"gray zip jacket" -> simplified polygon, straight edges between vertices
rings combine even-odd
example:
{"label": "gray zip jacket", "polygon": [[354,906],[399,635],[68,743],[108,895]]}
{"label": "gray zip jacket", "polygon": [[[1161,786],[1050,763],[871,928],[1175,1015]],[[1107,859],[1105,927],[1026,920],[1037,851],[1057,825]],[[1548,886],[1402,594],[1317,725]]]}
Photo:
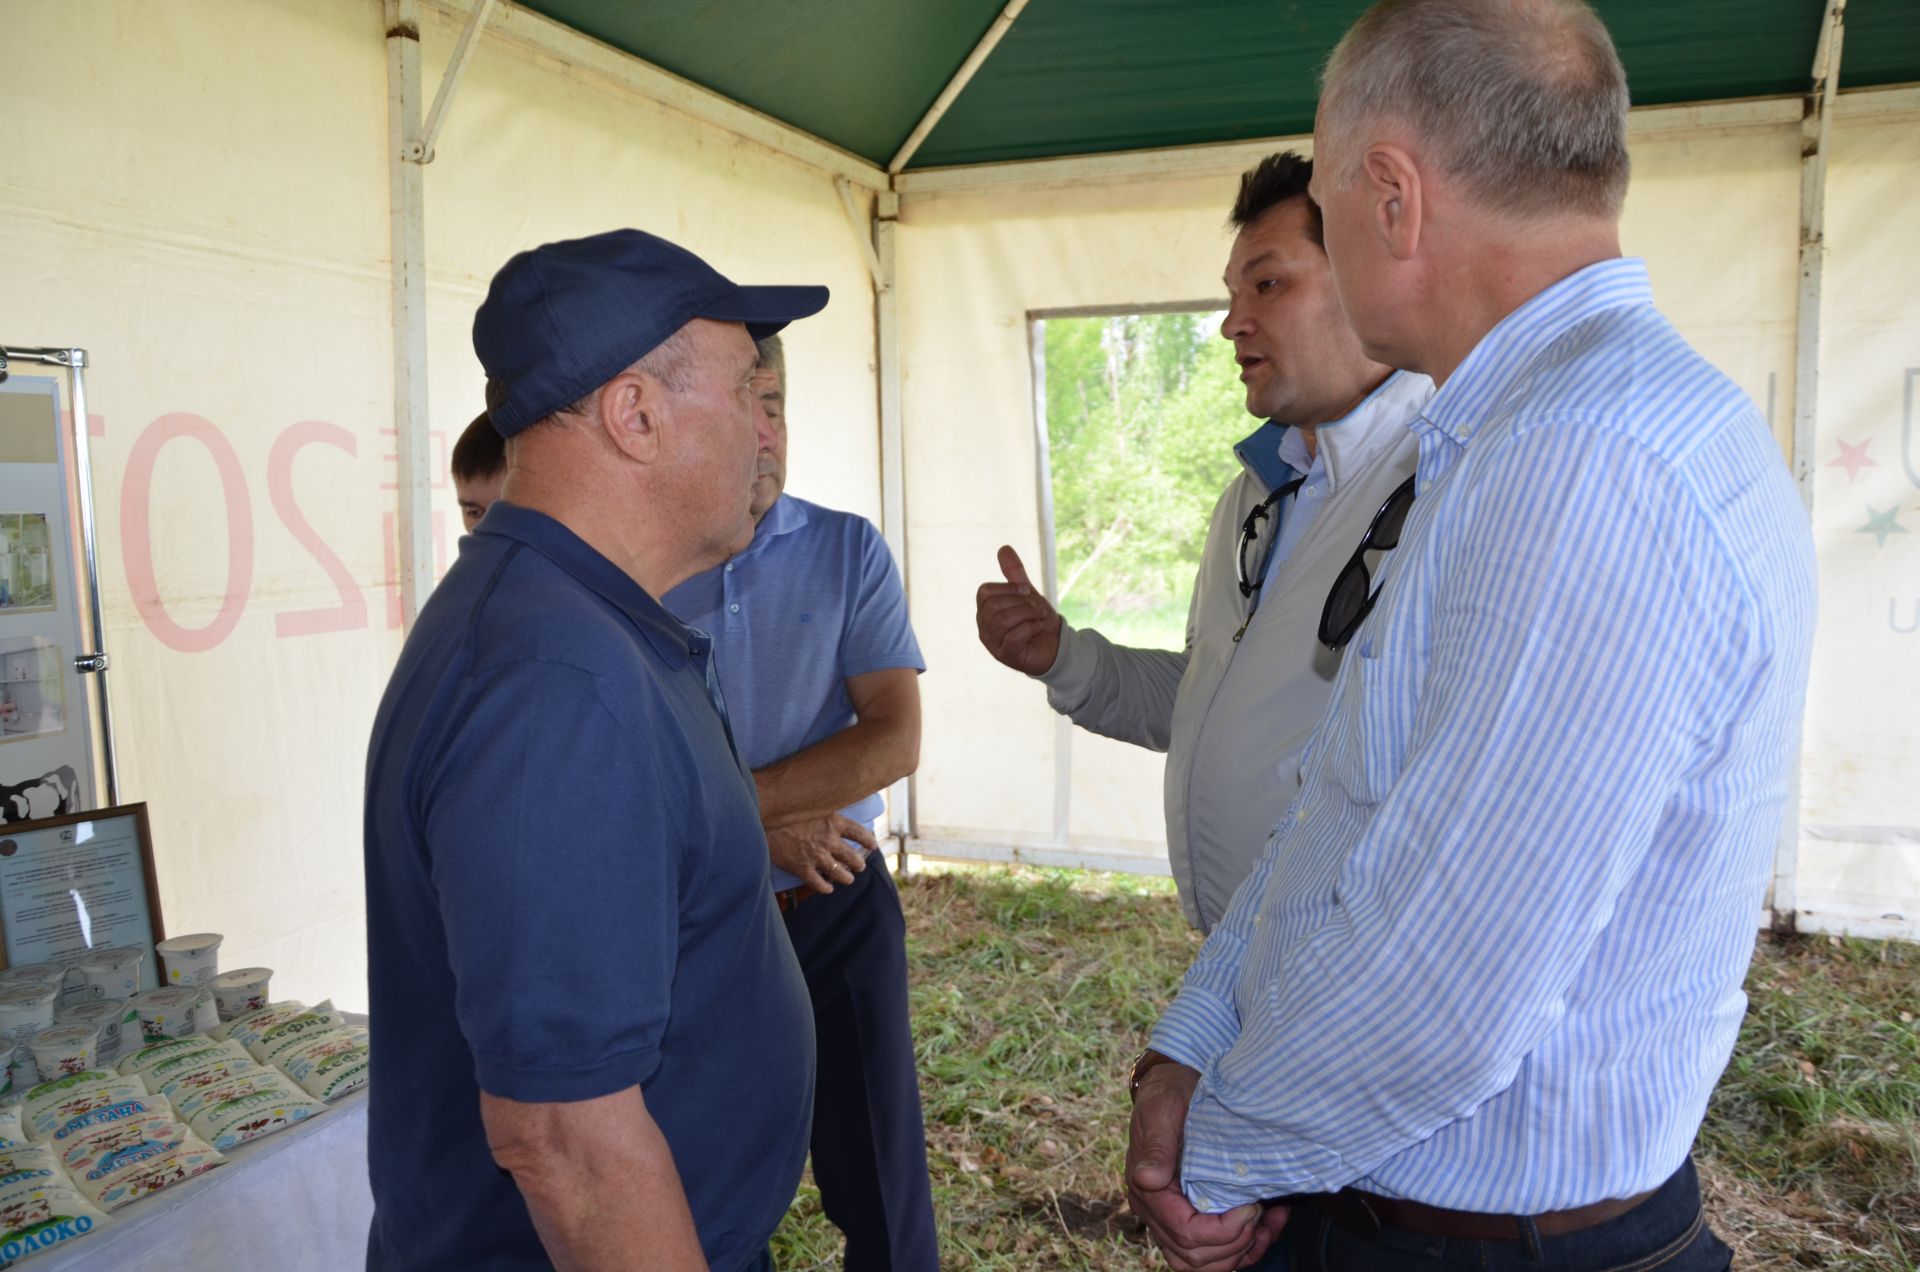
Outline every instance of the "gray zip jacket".
{"label": "gray zip jacket", "polygon": [[[1435,391],[1425,376],[1396,372],[1347,417],[1317,429],[1317,443],[1328,477],[1327,498],[1260,594],[1253,612],[1237,587],[1236,558],[1242,524],[1252,509],[1294,472],[1276,454],[1282,427],[1269,423],[1236,448],[1245,470],[1228,484],[1212,515],[1190,607],[1185,652],[1118,647],[1094,630],[1064,627],[1054,667],[1041,675],[1052,707],[1092,732],[1167,753],[1164,790],[1169,859],[1186,917],[1203,932],[1211,930],[1258,859],[1298,788],[1301,755],[1327,704],[1339,656],[1319,644],[1316,631],[1328,591],[1388,495],[1415,469],[1416,441],[1407,426]],[[1269,517],[1249,558],[1250,569],[1263,559],[1276,528]]]}

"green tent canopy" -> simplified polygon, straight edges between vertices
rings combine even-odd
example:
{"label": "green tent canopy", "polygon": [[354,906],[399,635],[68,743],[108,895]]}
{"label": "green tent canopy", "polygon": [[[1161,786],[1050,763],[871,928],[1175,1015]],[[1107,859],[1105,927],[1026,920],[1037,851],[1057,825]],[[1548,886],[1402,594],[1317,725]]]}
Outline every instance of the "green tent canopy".
{"label": "green tent canopy", "polygon": [[[1320,66],[1338,36],[1366,6],[1365,0],[1032,0],[911,159],[910,169],[1211,143],[1310,132]],[[628,0],[529,0],[526,7],[872,161],[886,165],[1002,10],[1002,0],[688,0],[671,4],[638,4]],[[1596,0],[1623,56],[1637,106],[1806,93],[1823,15],[1821,0]],[[1841,90],[1920,81],[1920,1],[1852,0],[1846,11]]]}

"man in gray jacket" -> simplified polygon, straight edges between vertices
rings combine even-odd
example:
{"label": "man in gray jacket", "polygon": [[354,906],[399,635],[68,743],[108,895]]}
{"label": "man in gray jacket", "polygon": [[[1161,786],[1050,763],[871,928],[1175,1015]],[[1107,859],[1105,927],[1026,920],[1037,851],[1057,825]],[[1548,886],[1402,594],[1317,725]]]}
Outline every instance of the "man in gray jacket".
{"label": "man in gray jacket", "polygon": [[1290,152],[1272,155],[1244,175],[1230,221],[1237,231],[1224,280],[1231,300],[1221,333],[1234,344],[1250,413],[1267,421],[1234,448],[1244,470],[1227,485],[1213,513],[1195,585],[1183,652],[1117,646],[1095,631],[1070,628],[1031,582],[1012,547],[999,549],[1004,581],[982,584],[975,599],[979,638],[996,659],[1047,684],[1049,704],[1090,731],[1166,753],[1165,798],[1170,862],[1186,916],[1204,932],[1220,919],[1297,789],[1300,755],[1326,704],[1340,655],[1319,643],[1316,630],[1330,589],[1388,500],[1413,473],[1416,445],[1406,426],[1433,392],[1431,381],[1368,360],[1342,313],[1322,243],[1319,211],[1306,194],[1312,163]]}

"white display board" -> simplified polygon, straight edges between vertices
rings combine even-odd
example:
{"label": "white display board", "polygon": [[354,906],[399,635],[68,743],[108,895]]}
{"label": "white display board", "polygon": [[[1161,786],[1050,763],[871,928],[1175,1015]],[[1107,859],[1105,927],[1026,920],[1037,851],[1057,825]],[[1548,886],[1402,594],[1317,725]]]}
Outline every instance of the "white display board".
{"label": "white display board", "polygon": [[95,767],[94,728],[87,683],[74,666],[74,656],[85,652],[80,585],[70,504],[72,449],[63,421],[58,378],[14,373],[0,383],[0,826],[99,807],[100,799]]}

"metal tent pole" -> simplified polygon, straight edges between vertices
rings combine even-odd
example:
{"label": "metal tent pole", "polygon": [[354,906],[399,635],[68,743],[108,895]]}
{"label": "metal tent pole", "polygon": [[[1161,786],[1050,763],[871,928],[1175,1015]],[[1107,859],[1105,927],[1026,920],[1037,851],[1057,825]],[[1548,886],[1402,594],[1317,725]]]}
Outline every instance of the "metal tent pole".
{"label": "metal tent pole", "polygon": [[401,614],[409,630],[434,583],[427,435],[426,322],[423,170],[413,156],[425,153],[420,147],[421,74],[418,0],[384,0],[387,50],[388,130],[394,414],[398,457]]}
{"label": "metal tent pole", "polygon": [[[1825,253],[1824,218],[1827,167],[1834,99],[1837,92],[1847,0],[1827,0],[1802,121],[1799,281],[1796,320],[1796,359],[1794,421],[1791,454],[1792,471],[1810,517],[1814,504],[1823,269]],[[1800,805],[1803,777],[1800,752],[1797,746],[1785,814],[1776,848],[1769,906],[1774,930],[1788,932],[1797,930]]]}
{"label": "metal tent pole", "polygon": [[34,348],[0,348],[0,380],[11,360],[64,367],[68,374],[75,463],[75,481],[87,593],[89,601],[92,650],[74,655],[72,663],[75,672],[96,676],[96,711],[99,721],[106,808],[119,803],[117,767],[107,675],[110,661],[105,649],[104,620],[99,579],[95,518],[91,481],[91,463],[87,397],[84,370],[88,363],[86,350],[79,348],[38,347]]}

